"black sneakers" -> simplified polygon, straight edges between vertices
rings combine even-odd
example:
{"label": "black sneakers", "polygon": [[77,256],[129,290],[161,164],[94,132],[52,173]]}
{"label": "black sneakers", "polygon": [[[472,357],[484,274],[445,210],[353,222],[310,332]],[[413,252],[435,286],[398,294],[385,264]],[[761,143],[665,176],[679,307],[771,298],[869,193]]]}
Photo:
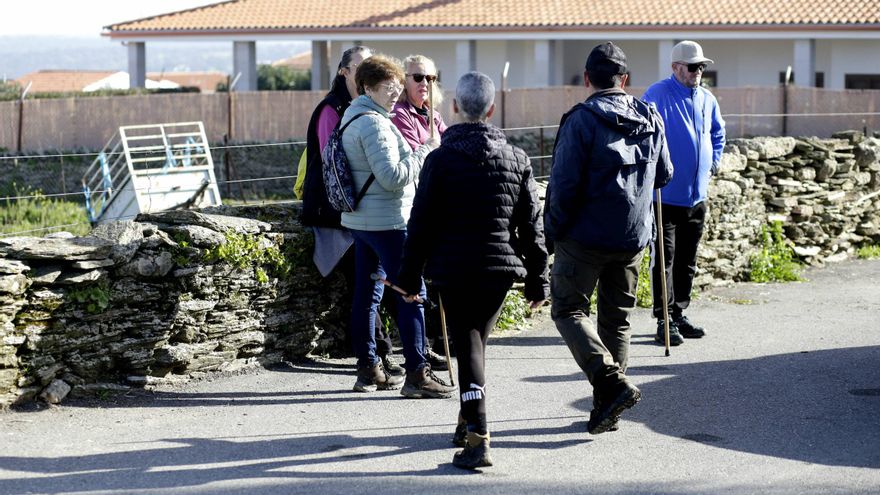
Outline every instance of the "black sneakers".
{"label": "black sneakers", "polygon": [[352,390],[358,392],[373,392],[377,390],[395,390],[400,388],[404,381],[404,377],[390,375],[384,368],[381,362],[371,367],[359,367],[357,373],[357,380]]}
{"label": "black sneakers", "polygon": [[[670,346],[677,346],[683,343],[684,340],[676,325],[675,321],[670,321],[669,328]],[[659,344],[665,346],[665,340],[664,319],[658,319],[657,334],[656,332],[655,341]]]}
{"label": "black sneakers", "polygon": [[681,315],[677,317],[673,318],[673,323],[678,329],[681,335],[685,338],[700,338],[705,336],[705,330],[701,327],[696,326],[691,323],[686,316]]}
{"label": "black sneakers", "polygon": [[588,432],[595,435],[609,431],[617,424],[620,414],[625,410],[634,406],[641,398],[641,391],[624,378],[616,385],[611,389],[611,393],[594,389],[594,393],[602,394],[606,399],[599,402],[600,406],[592,410],[588,424]]}
{"label": "black sneakers", "polygon": [[401,394],[409,398],[451,398],[455,391],[455,387],[448,385],[441,379],[434,374],[429,364],[425,364],[424,366],[414,373],[408,373],[405,380],[404,386],[401,390]]}
{"label": "black sneakers", "polygon": [[406,373],[404,368],[399,364],[397,362],[391,353],[381,357],[381,359],[384,369],[390,374],[394,376],[404,376]]}
{"label": "black sneakers", "polygon": [[484,435],[479,434],[475,432],[467,432],[466,442],[464,449],[455,453],[452,462],[453,465],[460,468],[473,470],[482,467],[488,467],[494,465],[490,453],[490,436],[488,432]]}

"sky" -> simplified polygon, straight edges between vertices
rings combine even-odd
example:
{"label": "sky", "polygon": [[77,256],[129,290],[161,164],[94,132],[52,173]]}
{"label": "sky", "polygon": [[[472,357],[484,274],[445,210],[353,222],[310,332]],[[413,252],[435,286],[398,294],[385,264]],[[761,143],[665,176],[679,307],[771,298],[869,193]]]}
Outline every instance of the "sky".
{"label": "sky", "polygon": [[186,9],[218,2],[215,0],[32,0],[4,0],[0,20],[0,35],[33,35],[50,36],[54,35],[96,37],[100,36],[103,26],[144,17]]}

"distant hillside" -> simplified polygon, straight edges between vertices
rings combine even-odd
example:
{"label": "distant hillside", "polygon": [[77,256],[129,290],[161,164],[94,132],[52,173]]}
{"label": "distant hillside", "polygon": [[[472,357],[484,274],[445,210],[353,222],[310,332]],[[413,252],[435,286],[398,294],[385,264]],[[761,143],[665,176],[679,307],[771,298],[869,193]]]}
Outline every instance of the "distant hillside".
{"label": "distant hillside", "polygon": [[[25,36],[0,36],[0,78],[13,79],[33,71],[46,69],[127,70],[127,49],[119,43],[96,37],[47,37]],[[153,72],[172,71],[221,71],[227,73],[232,72],[232,42],[194,42],[182,43],[156,42],[146,44],[147,71]],[[292,56],[310,49],[310,43],[305,41],[257,43],[257,58],[260,63],[267,63]]]}

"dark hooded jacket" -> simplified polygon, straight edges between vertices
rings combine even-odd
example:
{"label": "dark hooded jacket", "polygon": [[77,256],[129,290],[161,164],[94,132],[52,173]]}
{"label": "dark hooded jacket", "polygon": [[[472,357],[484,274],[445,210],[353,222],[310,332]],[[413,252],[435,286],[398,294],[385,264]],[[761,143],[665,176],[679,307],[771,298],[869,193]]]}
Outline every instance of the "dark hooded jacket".
{"label": "dark hooded jacket", "polygon": [[421,272],[435,285],[444,286],[492,282],[509,283],[516,279],[525,279],[525,297],[530,300],[544,300],[550,295],[547,268],[548,255],[544,243],[541,208],[529,160],[524,151],[507,143],[503,132],[495,126],[479,123],[464,123],[450,126],[444,134],[440,147],[429,154],[423,166],[407,229],[408,233],[399,280],[402,288],[412,294],[418,293]]}
{"label": "dark hooded jacket", "polygon": [[671,179],[673,171],[667,147],[661,118],[654,108],[618,89],[597,91],[562,117],[553,156],[553,166],[545,205],[545,230],[550,242],[571,238],[589,249],[609,251],[640,251],[654,238],[652,198],[653,189],[662,187]]}
{"label": "dark hooded jacket", "polygon": [[341,119],[344,112],[350,105],[352,99],[346,85],[344,76],[338,75],[334,87],[316,107],[309,121],[307,132],[307,166],[303,189],[303,202],[300,220],[303,225],[312,226],[341,228],[340,221],[340,212],[336,210],[329,204],[323,178],[321,152],[317,131],[318,119],[325,106],[330,105]]}

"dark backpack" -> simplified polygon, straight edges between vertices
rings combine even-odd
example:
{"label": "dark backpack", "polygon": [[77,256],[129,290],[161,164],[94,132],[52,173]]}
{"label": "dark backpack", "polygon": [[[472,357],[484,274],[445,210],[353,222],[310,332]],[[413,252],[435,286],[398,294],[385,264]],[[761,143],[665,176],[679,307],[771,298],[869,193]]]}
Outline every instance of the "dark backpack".
{"label": "dark backpack", "polygon": [[375,179],[375,175],[371,173],[368,179],[356,196],[354,194],[354,189],[351,171],[342,143],[342,134],[349,125],[361,116],[374,112],[365,112],[356,115],[341,128],[338,124],[331,133],[327,143],[322,152],[322,171],[329,204],[336,210],[342,212],[353,212],[371,184]]}

